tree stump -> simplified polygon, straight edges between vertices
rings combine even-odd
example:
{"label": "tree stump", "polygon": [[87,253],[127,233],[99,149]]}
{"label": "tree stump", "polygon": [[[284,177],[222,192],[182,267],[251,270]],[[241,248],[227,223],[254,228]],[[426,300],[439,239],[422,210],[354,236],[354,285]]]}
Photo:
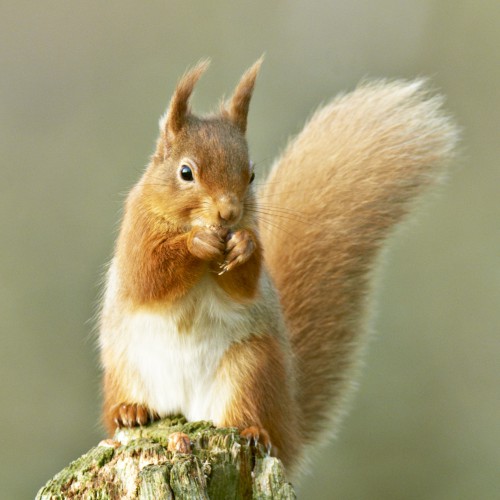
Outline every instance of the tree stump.
{"label": "tree stump", "polygon": [[[216,428],[209,422],[188,422],[181,416],[156,422],[146,427],[118,430],[113,438],[103,441],[58,473],[39,490],[35,500],[82,499],[86,500],[123,499],[157,500],[170,499],[209,499],[213,500],[242,499],[296,499],[292,485],[286,482],[283,466],[278,459],[268,456],[262,446],[250,443],[240,437],[236,428]],[[191,453],[187,454],[168,451],[168,436],[176,432],[186,433],[191,441]]]}

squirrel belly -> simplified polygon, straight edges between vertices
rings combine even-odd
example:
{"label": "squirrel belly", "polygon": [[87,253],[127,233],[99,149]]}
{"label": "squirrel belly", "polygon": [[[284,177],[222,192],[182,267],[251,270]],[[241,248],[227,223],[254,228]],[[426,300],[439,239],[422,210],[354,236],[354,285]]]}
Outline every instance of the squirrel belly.
{"label": "squirrel belly", "polygon": [[233,342],[245,341],[252,333],[252,325],[247,310],[248,306],[232,302],[225,294],[207,275],[183,297],[172,304],[138,307],[128,307],[120,301],[115,292],[119,287],[119,271],[114,262],[110,268],[102,322],[101,345],[105,370],[120,371],[120,377],[128,382],[120,389],[123,393],[122,400],[145,405],[160,416],[182,413],[189,420],[207,420],[220,421],[228,396],[217,383],[217,371],[221,358]]}

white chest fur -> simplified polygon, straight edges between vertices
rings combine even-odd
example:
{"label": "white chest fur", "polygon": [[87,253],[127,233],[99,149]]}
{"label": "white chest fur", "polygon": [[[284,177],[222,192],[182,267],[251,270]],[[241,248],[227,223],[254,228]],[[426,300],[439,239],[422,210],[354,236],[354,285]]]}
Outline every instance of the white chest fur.
{"label": "white chest fur", "polygon": [[106,352],[102,359],[112,359],[133,375],[127,383],[127,392],[133,402],[145,404],[162,416],[181,412],[189,420],[207,419],[218,423],[230,396],[227,392],[227,384],[219,384],[218,370],[222,356],[232,344],[249,336],[251,332],[251,321],[246,308],[231,301],[210,278],[206,278],[172,308],[161,310],[137,310],[132,312],[116,313],[124,308],[116,307],[117,274],[112,266],[108,277],[109,281],[105,300],[101,333],[101,348]]}

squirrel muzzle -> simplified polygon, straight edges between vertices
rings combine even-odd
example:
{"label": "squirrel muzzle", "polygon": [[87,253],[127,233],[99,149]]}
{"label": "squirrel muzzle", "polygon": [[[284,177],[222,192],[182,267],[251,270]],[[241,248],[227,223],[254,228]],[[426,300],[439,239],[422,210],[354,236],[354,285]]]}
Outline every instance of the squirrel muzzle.
{"label": "squirrel muzzle", "polygon": [[242,213],[242,205],[235,195],[222,195],[215,200],[215,206],[220,225],[230,227],[236,224],[240,220]]}

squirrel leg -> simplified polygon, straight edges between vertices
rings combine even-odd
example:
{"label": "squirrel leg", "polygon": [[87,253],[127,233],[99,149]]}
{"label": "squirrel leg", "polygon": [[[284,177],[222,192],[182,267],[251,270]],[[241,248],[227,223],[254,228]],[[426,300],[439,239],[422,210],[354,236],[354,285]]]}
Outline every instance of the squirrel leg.
{"label": "squirrel leg", "polygon": [[299,440],[299,429],[296,422],[298,413],[293,392],[292,381],[284,352],[278,339],[269,335],[256,335],[247,340],[234,344],[226,353],[219,368],[218,379],[220,393],[229,392],[230,396],[221,419],[217,424],[221,426],[233,426],[239,429],[243,437],[262,444],[274,455],[279,457],[286,466],[295,461]]}

